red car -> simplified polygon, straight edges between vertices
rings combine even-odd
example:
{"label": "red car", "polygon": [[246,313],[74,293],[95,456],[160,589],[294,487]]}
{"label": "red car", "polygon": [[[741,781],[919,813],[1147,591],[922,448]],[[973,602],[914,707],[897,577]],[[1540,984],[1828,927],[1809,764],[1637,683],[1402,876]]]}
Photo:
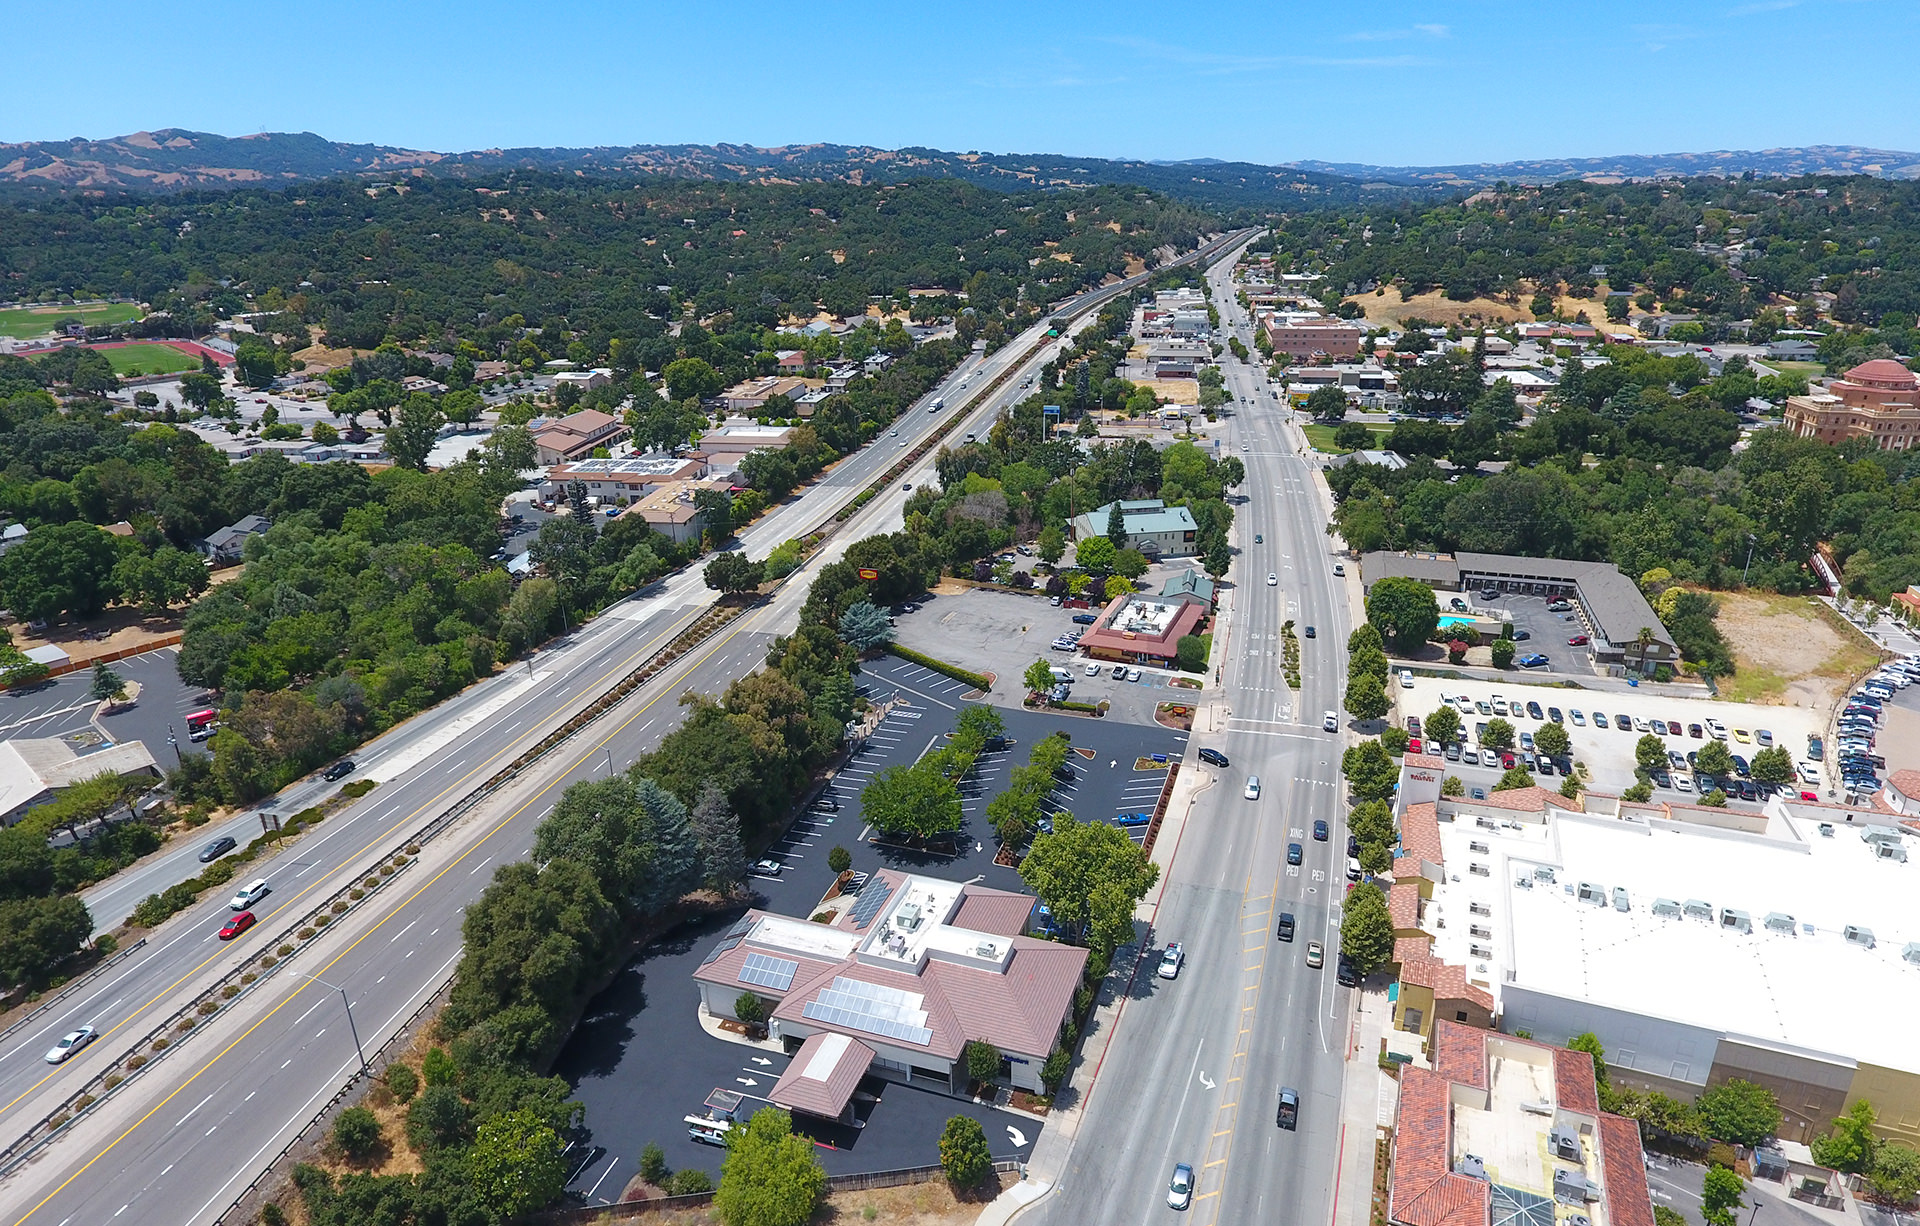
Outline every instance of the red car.
{"label": "red car", "polygon": [[1570,637],[1567,641],[1569,646],[1581,646],[1588,645],[1589,641],[1589,637],[1585,634],[1581,634]]}
{"label": "red car", "polygon": [[1815,792],[1805,790],[1801,790],[1798,795],[1802,801],[1813,802],[1817,802],[1819,798]]}
{"label": "red car", "polygon": [[1514,754],[1510,752],[1503,752],[1501,759],[1501,763],[1504,769],[1512,769],[1516,764],[1516,758]]}
{"label": "red car", "polygon": [[257,922],[256,917],[251,911],[242,911],[233,915],[219,933],[219,939],[223,941],[231,940],[247,930]]}
{"label": "red car", "polygon": [[1422,740],[1418,737],[1413,737],[1409,739],[1408,752],[1418,754],[1422,752]]}

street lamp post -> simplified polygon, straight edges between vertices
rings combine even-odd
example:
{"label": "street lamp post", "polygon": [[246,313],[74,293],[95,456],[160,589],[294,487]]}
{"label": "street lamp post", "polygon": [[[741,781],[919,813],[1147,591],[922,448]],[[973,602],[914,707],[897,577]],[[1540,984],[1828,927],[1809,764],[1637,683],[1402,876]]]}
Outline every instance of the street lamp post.
{"label": "street lamp post", "polygon": [[351,1010],[351,1006],[344,987],[329,983],[315,976],[294,972],[303,978],[337,992],[341,995],[350,1031],[353,1038],[363,1074],[369,1072],[369,1065],[359,1038]]}
{"label": "street lamp post", "polygon": [[1742,583],[1744,588],[1746,582],[1757,540],[1755,534],[1748,534],[1749,546],[1749,553],[1743,571]]}

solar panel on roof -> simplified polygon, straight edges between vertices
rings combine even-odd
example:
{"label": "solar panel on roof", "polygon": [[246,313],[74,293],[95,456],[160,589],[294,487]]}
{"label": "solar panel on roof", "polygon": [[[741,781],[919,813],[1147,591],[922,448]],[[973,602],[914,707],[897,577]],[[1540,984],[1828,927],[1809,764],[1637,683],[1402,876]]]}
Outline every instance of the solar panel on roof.
{"label": "solar panel on roof", "polygon": [[927,1014],[919,1006],[920,998],[910,993],[844,977],[836,977],[833,984],[803,1006],[803,1017],[924,1046],[930,1042],[933,1032],[924,1024]]}
{"label": "solar panel on roof", "polygon": [[701,965],[705,966],[737,946],[754,925],[755,921],[752,916],[743,916],[731,926],[716,945],[703,960]]}
{"label": "solar panel on roof", "polygon": [[796,961],[759,953],[749,953],[738,976],[739,981],[783,992],[790,988],[799,965]]}
{"label": "solar panel on roof", "polygon": [[861,891],[852,910],[852,919],[856,929],[865,929],[884,906],[893,891],[893,887],[876,874]]}

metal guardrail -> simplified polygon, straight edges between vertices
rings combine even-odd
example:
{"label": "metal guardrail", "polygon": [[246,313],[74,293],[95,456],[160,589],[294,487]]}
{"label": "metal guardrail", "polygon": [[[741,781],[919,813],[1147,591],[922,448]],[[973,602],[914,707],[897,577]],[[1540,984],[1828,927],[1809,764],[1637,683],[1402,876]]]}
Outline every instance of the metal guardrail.
{"label": "metal guardrail", "polygon": [[63,985],[56,995],[42,1001],[26,1014],[5,1029],[0,1031],[0,1042],[4,1040],[62,1002],[71,994],[88,983],[109,968],[141,948],[147,943],[147,939],[143,937],[131,945],[119,950],[97,964],[83,975]]}
{"label": "metal guardrail", "polygon": [[[376,884],[366,889],[359,873],[283,929],[276,938],[262,941],[260,950],[236,966],[161,1021],[95,1077],[88,1080],[4,1148],[0,1148],[0,1179],[56,1138],[72,1119],[120,1093],[199,1031],[198,1023],[179,1031],[157,1052],[152,1045],[186,1019],[210,1018],[260,988],[283,966],[324,936],[326,929],[375,897],[418,859],[418,847],[444,831],[541,757],[579,734],[645,681],[728,624],[740,612],[738,608],[711,610],[604,694],[453,805],[395,844],[366,870]],[[145,1057],[137,1069],[125,1066],[137,1054]],[[282,957],[276,949],[291,942],[293,951]],[[381,877],[378,868],[392,865],[394,872]],[[302,930],[311,930],[305,939],[296,935]],[[274,965],[261,965],[271,956]]]}

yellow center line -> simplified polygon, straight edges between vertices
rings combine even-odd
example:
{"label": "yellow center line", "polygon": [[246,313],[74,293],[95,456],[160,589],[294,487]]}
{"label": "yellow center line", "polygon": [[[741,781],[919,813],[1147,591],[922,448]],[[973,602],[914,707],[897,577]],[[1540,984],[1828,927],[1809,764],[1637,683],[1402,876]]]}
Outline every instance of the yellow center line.
{"label": "yellow center line", "polygon": [[[363,856],[374,846],[392,835],[389,825],[335,867],[278,905],[268,919],[280,915],[311,893],[337,878],[343,869]],[[99,1035],[104,1040],[131,1023],[225,953],[225,948],[217,948],[206,959],[190,968],[171,984],[155,993],[148,1001],[134,1009],[121,1021]],[[397,820],[394,825],[416,818],[429,811],[449,794],[491,767],[512,749],[511,744],[474,767],[410,813]],[[663,631],[600,678],[601,682],[627,671],[635,660],[652,651],[668,632]],[[1,1117],[51,1079],[67,1069],[58,1065],[0,1109]]]}
{"label": "yellow center line", "polygon": [[[539,802],[572,771],[599,752],[600,748],[673,690],[664,689],[600,741],[580,754],[555,780],[492,827],[469,848],[423,884],[360,937],[321,967],[323,974],[404,911],[426,891],[528,809]],[[306,989],[313,982],[305,979],[281,1002],[242,1033],[112,1141],[15,1222],[19,1226],[156,1114]],[[691,666],[696,669],[743,630],[742,626],[719,639]]]}

